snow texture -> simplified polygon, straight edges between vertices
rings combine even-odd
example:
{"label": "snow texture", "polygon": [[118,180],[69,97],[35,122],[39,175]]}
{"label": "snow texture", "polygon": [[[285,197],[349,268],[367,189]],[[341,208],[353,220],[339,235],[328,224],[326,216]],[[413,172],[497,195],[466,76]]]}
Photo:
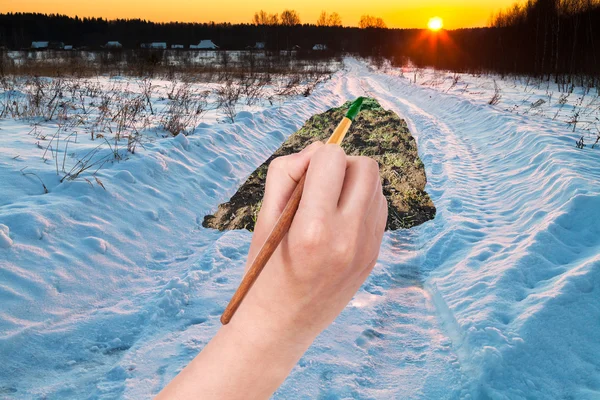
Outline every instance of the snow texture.
{"label": "snow texture", "polygon": [[[234,124],[202,123],[193,136],[160,139],[149,143],[126,161],[105,166],[97,175],[104,187],[81,180],[59,182],[52,165],[41,162],[38,155],[27,155],[35,142],[21,121],[0,120],[0,359],[0,397],[20,399],[147,398],[156,393],[198,353],[218,329],[220,315],[241,278],[251,235],[244,231],[217,232],[200,227],[201,219],[233,194],[241,182],[312,115],[366,94],[407,120],[427,172],[428,190],[437,208],[437,218],[413,229],[386,233],[375,271],[339,318],[316,341],[275,395],[276,399],[591,399],[600,398],[600,213],[600,157],[596,150],[575,148],[576,134],[565,128],[565,123],[543,115],[517,115],[479,99],[413,83],[411,79],[373,71],[362,62],[347,58],[345,67],[306,98],[298,97],[275,107],[240,114]],[[36,178],[18,172],[25,166],[36,172],[51,190],[44,195]]]}

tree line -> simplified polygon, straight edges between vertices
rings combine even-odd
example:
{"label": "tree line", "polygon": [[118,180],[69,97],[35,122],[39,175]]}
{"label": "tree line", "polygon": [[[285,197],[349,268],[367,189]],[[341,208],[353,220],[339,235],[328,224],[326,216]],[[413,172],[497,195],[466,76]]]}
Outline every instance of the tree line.
{"label": "tree line", "polygon": [[390,60],[394,65],[404,65],[409,60],[418,66],[431,66],[442,69],[467,72],[494,72],[502,74],[523,74],[558,80],[569,80],[575,77],[588,80],[594,85],[600,85],[600,0],[528,0],[490,17],[490,27],[433,32],[423,29],[388,29],[380,18],[365,15],[361,18],[360,27],[343,27],[339,14],[322,12],[315,24],[303,24],[298,13],[293,10],[285,10],[280,14],[270,14],[264,11],[257,11],[247,24],[213,23],[159,23],[136,19],[130,20],[112,20],[23,13],[0,14],[0,46],[11,49],[29,48],[32,41],[61,41],[78,47],[99,48],[108,41],[119,40],[125,48],[137,49],[141,43],[154,42],[189,45],[207,39],[214,41],[221,49],[240,50],[252,47],[258,42],[263,42],[266,51],[297,49],[309,51],[316,44],[326,44],[330,56],[345,53]]}
{"label": "tree line", "polygon": [[[508,70],[512,68],[541,76],[547,76],[559,74],[572,74],[597,75],[599,71],[600,47],[600,0],[529,0],[524,3],[516,3],[508,9],[492,16],[490,25],[497,29],[499,43],[496,47],[498,51],[494,62],[502,68]],[[507,60],[512,60],[512,66]]]}
{"label": "tree line", "polygon": [[[356,28],[343,28],[341,16],[336,12],[322,12],[314,24],[302,24],[298,11],[286,9],[279,14],[268,13],[263,10],[256,12],[249,24],[213,23],[184,23],[176,22],[162,23],[136,19],[125,19],[109,20],[102,18],[84,18],[53,14],[25,13],[12,13],[0,14],[0,46],[7,49],[16,50],[30,48],[32,41],[54,41],[66,43],[77,47],[98,48],[110,41],[120,41],[125,48],[138,48],[141,43],[154,42],[166,42],[174,44],[197,44],[200,40],[211,39],[223,49],[243,49],[254,44],[258,41],[267,42],[269,48],[275,50],[284,50],[289,41],[301,47],[319,43],[327,44],[330,48],[341,49],[350,41],[343,41],[340,29],[356,30]],[[386,28],[383,19],[364,14],[358,22],[361,28]],[[338,28],[334,33],[325,28]],[[324,37],[322,29],[327,31]]]}

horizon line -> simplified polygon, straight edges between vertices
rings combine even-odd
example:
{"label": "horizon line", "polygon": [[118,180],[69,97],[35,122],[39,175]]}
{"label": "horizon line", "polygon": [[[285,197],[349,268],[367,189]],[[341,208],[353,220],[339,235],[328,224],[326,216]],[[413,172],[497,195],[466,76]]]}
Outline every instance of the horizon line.
{"label": "horizon line", "polygon": [[[250,21],[246,22],[214,21],[215,20],[203,21],[188,21],[180,20],[160,21],[146,18],[138,17],[129,18],[125,17],[110,18],[106,17],[89,15],[82,16],[78,14],[71,15],[62,13],[50,13],[26,11],[8,11],[4,12],[0,12],[0,15],[18,14],[25,15],[40,15],[48,17],[56,16],[57,17],[65,17],[73,19],[95,19],[104,20],[108,22],[119,21],[140,21],[158,24],[208,24],[223,25],[227,24],[234,25],[245,25],[258,26]],[[357,25],[343,25],[339,26],[319,26],[325,28],[344,28],[367,29],[407,30],[427,30],[427,28],[421,27],[404,27],[390,26],[383,28],[361,28]],[[488,29],[493,27],[489,26],[473,26],[448,29],[444,28],[445,31],[453,31],[467,29]],[[316,22],[305,22],[293,26],[317,26]],[[263,25],[266,26],[284,26],[280,24],[275,25]]]}

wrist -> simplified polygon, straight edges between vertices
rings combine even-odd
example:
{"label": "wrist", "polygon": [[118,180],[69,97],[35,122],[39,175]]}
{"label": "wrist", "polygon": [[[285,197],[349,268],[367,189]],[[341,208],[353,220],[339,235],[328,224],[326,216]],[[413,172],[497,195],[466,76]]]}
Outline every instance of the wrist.
{"label": "wrist", "polygon": [[243,392],[236,391],[229,396],[219,397],[228,399],[257,398],[269,398],[272,394],[283,382],[312,342],[312,338],[306,335],[298,335],[291,326],[270,321],[257,310],[250,310],[246,313],[240,309],[232,319],[229,324],[222,327],[209,345],[209,353],[213,353],[222,365],[227,365],[229,379],[237,381],[239,386],[245,388]]}
{"label": "wrist", "polygon": [[240,308],[229,324],[222,327],[197,357],[189,364],[157,398],[198,398],[197,388],[202,388],[202,398],[236,400],[249,399],[267,399],[280,386],[312,341],[308,336],[295,334],[293,329],[286,324],[277,324],[272,321],[272,317],[265,317],[260,311],[252,309],[244,311]]}
{"label": "wrist", "polygon": [[314,331],[297,317],[297,313],[286,307],[266,307],[259,302],[249,296],[240,307],[228,325],[222,328],[238,340],[242,340],[248,344],[266,351],[276,349],[280,352],[285,352],[287,356],[299,359],[312,343],[319,333]]}

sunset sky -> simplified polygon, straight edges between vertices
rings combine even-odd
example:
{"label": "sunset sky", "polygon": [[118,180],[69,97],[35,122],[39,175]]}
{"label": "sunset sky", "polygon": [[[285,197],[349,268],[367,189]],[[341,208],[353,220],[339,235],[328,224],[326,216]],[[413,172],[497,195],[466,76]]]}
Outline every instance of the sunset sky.
{"label": "sunset sky", "polygon": [[0,0],[0,12],[33,12],[66,14],[72,16],[92,16],[108,18],[140,18],[155,21],[214,22],[249,22],[254,12],[261,9],[271,13],[279,13],[286,8],[298,10],[303,23],[314,23],[322,10],[329,12],[337,11],[342,18],[344,25],[356,26],[361,14],[369,14],[383,18],[389,27],[404,28],[425,28],[430,17],[439,16],[444,20],[444,27],[448,29],[467,27],[486,26],[491,14],[512,4],[515,0],[395,0],[371,0],[363,2],[352,0],[333,0],[325,2],[321,0],[289,0],[284,2],[275,0],[259,0],[255,1],[237,0],[204,1],[194,0],[126,0],[104,0],[100,1],[74,0]]}

